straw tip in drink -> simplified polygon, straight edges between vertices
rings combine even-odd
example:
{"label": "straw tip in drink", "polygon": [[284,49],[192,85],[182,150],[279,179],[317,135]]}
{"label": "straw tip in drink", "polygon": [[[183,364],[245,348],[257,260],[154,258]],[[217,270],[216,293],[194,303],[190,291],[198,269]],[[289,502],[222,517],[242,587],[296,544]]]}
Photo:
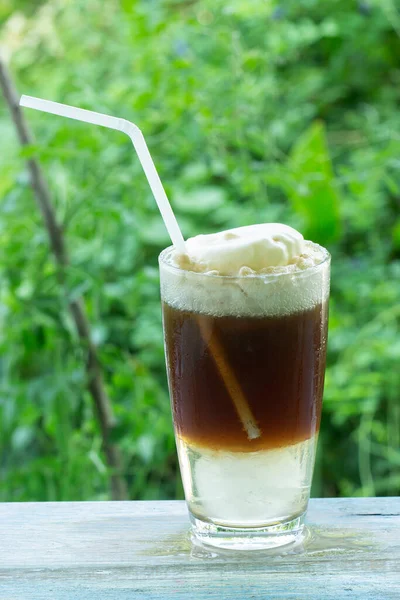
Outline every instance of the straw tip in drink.
{"label": "straw tip in drink", "polygon": [[261,431],[255,423],[253,423],[248,422],[245,426],[246,432],[250,440],[256,439],[261,437]]}

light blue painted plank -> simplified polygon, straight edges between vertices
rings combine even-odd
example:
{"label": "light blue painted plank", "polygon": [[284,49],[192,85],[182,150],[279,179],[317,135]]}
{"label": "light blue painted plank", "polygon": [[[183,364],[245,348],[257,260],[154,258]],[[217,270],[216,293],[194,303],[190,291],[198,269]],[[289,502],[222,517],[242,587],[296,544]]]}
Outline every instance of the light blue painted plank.
{"label": "light blue painted plank", "polygon": [[81,503],[0,505],[0,600],[46,600],[52,598],[74,600],[121,600],[139,598],[152,600],[182,598],[239,600],[253,598],[340,600],[345,599],[391,600],[400,598],[400,499],[312,500],[309,511],[310,535],[299,553],[213,553],[193,547],[189,540],[186,508],[183,503]]}

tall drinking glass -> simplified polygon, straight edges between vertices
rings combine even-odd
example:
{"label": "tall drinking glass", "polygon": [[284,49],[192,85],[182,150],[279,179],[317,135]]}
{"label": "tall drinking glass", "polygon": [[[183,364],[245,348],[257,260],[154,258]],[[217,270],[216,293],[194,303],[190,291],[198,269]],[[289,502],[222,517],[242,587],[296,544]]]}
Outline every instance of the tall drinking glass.
{"label": "tall drinking glass", "polygon": [[226,548],[254,549],[275,547],[292,542],[301,532],[309,498],[320,421],[324,379],[328,313],[330,255],[324,248],[308,242],[319,256],[318,262],[272,270],[264,275],[221,276],[190,271],[173,266],[173,247],[165,249],[159,257],[167,370],[177,447],[183,484],[194,534],[205,543]]}

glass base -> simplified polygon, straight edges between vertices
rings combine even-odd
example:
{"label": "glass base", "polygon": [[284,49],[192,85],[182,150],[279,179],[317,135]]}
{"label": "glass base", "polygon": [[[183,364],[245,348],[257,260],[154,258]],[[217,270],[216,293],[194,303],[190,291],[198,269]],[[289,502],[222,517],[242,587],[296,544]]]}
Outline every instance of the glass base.
{"label": "glass base", "polygon": [[190,513],[190,519],[194,538],[194,542],[198,541],[204,544],[223,549],[240,550],[264,550],[273,549],[300,541],[302,537],[305,513],[291,520],[270,526],[245,528],[223,526],[200,520]]}

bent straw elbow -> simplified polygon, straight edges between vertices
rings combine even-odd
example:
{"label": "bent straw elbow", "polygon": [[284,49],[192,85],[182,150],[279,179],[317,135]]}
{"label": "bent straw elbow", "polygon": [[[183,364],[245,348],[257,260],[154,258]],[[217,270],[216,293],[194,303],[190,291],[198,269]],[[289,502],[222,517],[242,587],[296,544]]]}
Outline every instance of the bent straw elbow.
{"label": "bent straw elbow", "polygon": [[125,119],[118,119],[118,130],[124,133],[130,137],[133,143],[140,139],[144,139],[143,133],[139,127],[132,122]]}

